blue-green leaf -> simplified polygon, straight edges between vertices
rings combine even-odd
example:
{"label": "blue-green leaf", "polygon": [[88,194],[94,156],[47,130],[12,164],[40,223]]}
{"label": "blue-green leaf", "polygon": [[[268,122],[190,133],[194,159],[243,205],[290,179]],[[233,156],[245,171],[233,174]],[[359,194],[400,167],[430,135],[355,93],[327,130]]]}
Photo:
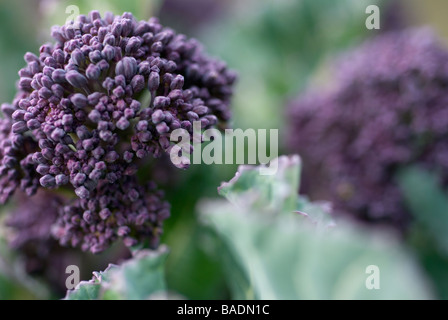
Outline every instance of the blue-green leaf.
{"label": "blue-green leaf", "polygon": [[[285,180],[285,172],[298,173],[299,161],[288,161],[297,157],[283,158],[276,175],[266,180],[257,176],[257,168],[245,168],[239,171],[235,178],[228,184],[224,184],[226,198],[232,201],[218,200],[204,201],[200,206],[201,217],[204,223],[213,229],[222,241],[234,265],[227,271],[234,298],[279,299],[423,299],[432,297],[432,292],[413,257],[399,241],[390,234],[384,231],[366,230],[345,221],[334,223],[329,214],[330,209],[328,204],[311,203],[305,198],[300,198],[296,205],[297,210],[290,210],[289,205],[284,206],[283,202],[292,196],[284,197],[282,192],[266,192],[273,186],[278,185],[286,189],[285,184],[293,179]],[[377,267],[379,272],[378,289],[370,289],[365,283],[370,281],[369,266]],[[266,215],[265,208],[270,206],[278,214]],[[297,190],[297,185],[290,185],[291,190]]]}
{"label": "blue-green leaf", "polygon": [[167,247],[161,246],[157,251],[145,250],[140,250],[135,253],[133,258],[120,265],[111,265],[105,270],[101,272],[94,272],[93,278],[89,281],[83,281],[73,290],[68,290],[65,300],[114,300],[118,299],[123,300],[134,300],[149,299],[152,295],[157,294],[164,293],[166,289],[164,273],[164,266],[168,252]]}

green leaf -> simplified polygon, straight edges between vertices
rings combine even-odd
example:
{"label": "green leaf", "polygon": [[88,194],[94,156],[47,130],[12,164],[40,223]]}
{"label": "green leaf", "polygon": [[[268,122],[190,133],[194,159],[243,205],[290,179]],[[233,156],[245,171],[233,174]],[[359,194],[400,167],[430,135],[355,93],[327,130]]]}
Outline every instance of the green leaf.
{"label": "green leaf", "polygon": [[[199,208],[203,222],[214,230],[220,238],[234,265],[226,269],[234,298],[279,299],[416,299],[431,298],[432,294],[412,255],[391,235],[383,231],[365,230],[344,221],[338,221],[336,225],[329,215],[329,204],[311,203],[305,198],[300,198],[296,203],[296,210],[284,210],[285,206],[280,202],[290,200],[292,196],[284,197],[282,192],[265,192],[274,186],[285,184],[285,172],[298,172],[300,161],[292,160],[297,157],[281,157],[277,175],[269,177],[269,182],[257,177],[257,168],[239,170],[236,176],[229,184],[225,184],[225,196],[232,201],[217,200],[202,202]],[[380,272],[380,290],[369,290],[365,284],[370,274],[366,273],[367,267],[372,265],[377,266]],[[276,210],[278,214],[266,215],[262,204],[269,205],[280,203]],[[248,192],[254,201],[244,201],[249,197]],[[290,189],[297,190],[297,185],[292,185]]]}
{"label": "green leaf", "polygon": [[89,281],[80,282],[74,290],[69,290],[65,298],[67,300],[134,300],[149,299],[151,295],[165,292],[166,290],[164,275],[164,266],[168,252],[167,247],[161,246],[157,251],[145,250],[140,250],[135,253],[133,258],[120,265],[111,265],[105,270],[101,272],[94,272],[93,278]]}
{"label": "green leaf", "polygon": [[296,207],[298,197],[297,192],[299,185],[299,181],[301,162],[299,156],[292,156],[290,157],[282,157],[272,160],[269,168],[277,168],[275,174],[264,174],[259,170],[264,167],[240,166],[234,178],[228,182],[223,183],[218,189],[219,194],[227,198],[233,204],[241,209],[256,208],[263,211],[271,211],[292,212]]}
{"label": "green leaf", "polygon": [[431,236],[437,243],[440,249],[447,253],[448,249],[448,197],[439,184],[437,176],[416,167],[410,167],[402,171],[398,178],[400,186],[406,200],[407,204],[418,223],[425,227]]}
{"label": "green leaf", "polygon": [[100,290],[101,284],[91,280],[92,281],[86,282],[80,282],[78,287],[74,290],[72,291],[68,291],[65,300],[97,300],[99,297]]}

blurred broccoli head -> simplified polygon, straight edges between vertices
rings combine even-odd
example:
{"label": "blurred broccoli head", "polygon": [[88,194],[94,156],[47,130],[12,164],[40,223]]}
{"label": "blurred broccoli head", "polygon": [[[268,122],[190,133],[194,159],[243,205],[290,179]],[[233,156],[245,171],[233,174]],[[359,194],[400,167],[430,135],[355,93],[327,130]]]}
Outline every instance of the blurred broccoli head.
{"label": "blurred broccoli head", "polygon": [[289,148],[300,153],[304,159],[304,174],[308,191],[317,196],[326,196],[333,200],[337,211],[352,214],[363,220],[389,223],[400,228],[404,228],[409,219],[400,190],[395,179],[399,169],[412,164],[420,165],[432,170],[439,169],[444,184],[448,186],[448,52],[427,29],[410,29],[379,36],[369,41],[345,57],[338,67],[334,86],[325,91],[315,89],[305,94],[289,106],[288,113],[289,130],[287,137]]}
{"label": "blurred broccoli head", "polygon": [[130,247],[148,237],[151,244],[156,244],[161,231],[161,222],[169,216],[169,206],[162,201],[162,195],[153,184],[142,186],[137,182],[136,174],[143,162],[150,158],[157,158],[171,149],[170,132],[181,127],[192,133],[192,121],[200,121],[203,129],[225,124],[230,118],[229,104],[236,75],[223,62],[212,59],[204,54],[198,42],[161,25],[156,18],[138,22],[129,12],[119,16],[108,13],[102,19],[97,11],[92,11],[88,16],[80,15],[76,22],[52,29],[52,36],[57,42],[41,46],[39,56],[28,52],[25,56],[26,67],[20,70],[19,92],[12,104],[2,104],[2,110],[6,118],[0,124],[0,133],[4,138],[0,146],[0,200],[3,204],[18,187],[31,197],[39,187],[50,189],[64,188],[72,191],[75,199],[62,207],[55,234],[62,244],[81,245],[83,249],[99,253],[117,238],[123,238]]}

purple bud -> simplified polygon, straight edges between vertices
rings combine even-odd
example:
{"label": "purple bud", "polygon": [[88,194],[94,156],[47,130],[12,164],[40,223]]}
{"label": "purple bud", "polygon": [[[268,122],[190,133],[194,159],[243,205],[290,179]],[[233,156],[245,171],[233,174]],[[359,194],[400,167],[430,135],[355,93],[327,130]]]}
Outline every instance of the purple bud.
{"label": "purple bud", "polygon": [[199,118],[199,117],[195,112],[191,111],[190,110],[187,114],[187,118],[191,121],[193,122],[198,120]]}
{"label": "purple bud", "polygon": [[24,60],[28,63],[35,62],[39,63],[39,59],[34,53],[28,52],[24,55]]}
{"label": "purple bud", "polygon": [[102,175],[102,171],[97,169],[94,169],[89,175],[89,179],[93,180],[91,181],[96,181],[100,180],[100,179]]}
{"label": "purple bud", "polygon": [[177,69],[177,65],[173,60],[172,62],[171,60],[166,63],[165,68],[166,72],[170,72],[171,73],[176,71]]}
{"label": "purple bud", "polygon": [[101,71],[99,67],[93,64],[91,64],[87,67],[86,72],[86,77],[91,80],[96,80],[100,77],[101,73]]}
{"label": "purple bud", "polygon": [[130,233],[131,230],[130,229],[128,226],[123,226],[119,227],[117,231],[117,235],[121,237],[125,236]]}
{"label": "purple bud", "polygon": [[39,148],[43,149],[47,148],[51,148],[53,145],[53,143],[46,139],[40,139],[39,142]]}
{"label": "purple bud", "polygon": [[161,136],[159,139],[159,143],[164,150],[168,149],[170,145],[170,142],[166,136]]}
{"label": "purple bud", "polygon": [[56,49],[53,53],[52,55],[53,57],[59,65],[63,65],[64,63],[64,52],[60,49]]}
{"label": "purple bud", "polygon": [[132,21],[129,19],[122,19],[121,21],[121,25],[122,27],[121,34],[123,37],[127,37],[132,31]]}
{"label": "purple bud", "polygon": [[91,137],[91,134],[87,128],[88,127],[83,126],[79,126],[76,130],[76,135],[77,133],[78,138],[82,140],[87,139]]}
{"label": "purple bud", "polygon": [[123,159],[128,163],[132,162],[133,157],[133,153],[129,152],[130,151],[125,151],[123,155]]}
{"label": "purple bud", "polygon": [[36,170],[39,174],[44,175],[48,174],[49,172],[50,166],[43,164],[39,164],[36,168]]}
{"label": "purple bud", "polygon": [[99,92],[95,92],[91,94],[87,97],[88,99],[88,104],[92,105],[96,105],[99,101],[102,95],[103,94]]}
{"label": "purple bud", "polygon": [[137,112],[139,111],[141,107],[141,103],[139,101],[135,100],[133,100],[130,105],[129,107],[133,110],[135,111],[133,112]]}
{"label": "purple bud", "polygon": [[63,98],[64,93],[64,89],[61,85],[57,84],[53,84],[55,85],[52,85],[51,89],[54,95],[59,98]]}
{"label": "purple bud", "polygon": [[157,132],[160,132],[158,133],[163,134],[169,132],[170,129],[169,128],[165,122],[160,122],[162,123],[157,124],[156,128]]}
{"label": "purple bud", "polygon": [[139,141],[144,142],[149,142],[151,140],[152,136],[150,132],[149,131],[145,131],[143,132],[139,132],[137,136],[138,136]]}
{"label": "purple bud", "polygon": [[105,163],[102,161],[100,161],[95,164],[95,169],[101,170],[105,170],[107,168]]}
{"label": "purple bud", "polygon": [[117,128],[121,129],[119,130],[124,130],[128,128],[130,124],[128,120],[124,117],[121,117],[117,123],[116,124]]}
{"label": "purple bud", "polygon": [[166,44],[167,43],[171,40],[174,36],[175,35],[173,31],[168,29],[161,32],[157,33],[154,39],[154,41],[160,41]]}
{"label": "purple bud", "polygon": [[43,156],[41,152],[36,152],[32,155],[32,159],[34,163],[39,164],[45,164],[47,162],[45,158]]}
{"label": "purple bud", "polygon": [[109,77],[105,79],[102,84],[103,88],[105,88],[105,89],[110,91],[111,90],[114,88],[115,84],[114,80]]}
{"label": "purple bud", "polygon": [[71,59],[76,65],[81,66],[85,61],[85,57],[81,50],[79,49],[75,49],[71,54]]}
{"label": "purple bud", "polygon": [[[45,66],[53,68],[56,68],[57,67],[57,63],[55,59],[54,58],[50,56],[50,57],[45,58],[44,62]],[[44,73],[45,75],[45,72]]]}
{"label": "purple bud", "polygon": [[22,76],[29,76],[34,75],[40,72],[40,66],[38,62],[34,62],[34,61],[28,64],[28,69],[29,73],[25,74],[22,75],[20,71],[19,70],[19,74],[22,78]]}
{"label": "purple bud", "polygon": [[132,57],[124,57],[122,60],[117,63],[115,71],[117,75],[121,74],[124,75],[129,81],[137,72],[137,61]]}
{"label": "purple bud", "polygon": [[155,111],[154,112],[151,117],[152,121],[154,124],[158,124],[164,120],[165,119],[165,115],[162,110],[159,109]]}
{"label": "purple bud", "polygon": [[18,121],[12,125],[12,129],[13,133],[15,133],[19,134],[27,131],[28,129],[25,121]]}
{"label": "purple bud", "polygon": [[106,176],[107,180],[109,183],[113,183],[118,179],[116,174],[112,172],[110,174],[109,172]]}
{"label": "purple bud", "polygon": [[70,148],[66,145],[62,143],[58,143],[55,148],[55,153],[58,155],[64,155],[69,153],[70,152]]}
{"label": "purple bud", "polygon": [[[36,80],[38,79],[36,78],[31,81],[31,86],[34,90],[38,90],[42,87],[40,83]],[[25,88],[20,85],[20,82],[19,83],[19,87],[20,87],[24,90],[30,90],[26,88]],[[22,79],[24,79],[23,77]],[[21,81],[23,80],[19,80]]]}
{"label": "purple bud", "polygon": [[139,196],[139,194],[137,190],[135,189],[131,189],[130,191],[129,189],[128,195],[129,199],[133,202],[137,200]]}
{"label": "purple bud", "polygon": [[51,175],[47,174],[48,175],[43,176],[39,181],[41,185],[45,188],[51,188],[56,186],[55,178]]}
{"label": "purple bud", "polygon": [[170,85],[171,90],[182,89],[184,85],[184,77],[181,75],[177,75],[173,80]]}
{"label": "purple bud", "polygon": [[118,153],[114,151],[111,151],[107,153],[105,157],[105,161],[109,163],[112,163],[116,161],[119,157]]}
{"label": "purple bud", "polygon": [[96,50],[89,53],[89,58],[92,63],[96,63],[103,59],[103,58],[100,51],[98,50]]}
{"label": "purple bud", "polygon": [[43,86],[49,89],[50,89],[53,84],[54,84],[52,80],[47,76],[43,76],[41,79],[41,84],[42,82]]}
{"label": "purple bud", "polygon": [[140,159],[142,159],[147,156],[148,152],[147,151],[143,149],[139,149],[138,151],[137,149],[136,156]]}
{"label": "purple bud", "polygon": [[[66,27],[64,31],[65,37],[67,39],[73,39],[75,36],[75,32],[73,28],[69,25],[67,26]],[[64,28],[63,26],[62,28]]]}
{"label": "purple bud", "polygon": [[209,126],[210,123],[209,122],[206,118],[201,118],[200,120],[201,124],[201,128],[207,128],[205,127]]}
{"label": "purple bud", "polygon": [[168,98],[169,98],[173,101],[177,100],[182,98],[182,91],[177,89],[172,91],[168,94]]}
{"label": "purple bud", "polygon": [[73,86],[77,88],[83,88],[87,86],[87,80],[83,75],[78,72],[74,70],[71,70],[67,72],[66,77],[67,81]]}
{"label": "purple bud", "polygon": [[19,110],[14,111],[12,115],[12,119],[17,121],[18,120],[24,120],[24,116],[26,112],[27,111],[23,110],[17,109]]}
{"label": "purple bud", "polygon": [[64,130],[59,128],[56,128],[51,134],[51,139],[55,141],[60,141],[65,135],[66,134]]}
{"label": "purple bud", "polygon": [[131,247],[137,244],[138,242],[135,238],[129,237],[125,237],[123,241],[123,242],[127,247]]}
{"label": "purple bud", "polygon": [[156,52],[157,53],[162,52],[163,48],[163,46],[162,42],[158,41],[152,44],[151,49],[152,52]]}
{"label": "purple bud", "polygon": [[138,67],[139,74],[140,74],[144,76],[148,76],[151,71],[151,67],[149,62],[145,61],[144,61],[140,63]]}
{"label": "purple bud", "polygon": [[125,52],[128,54],[135,52],[139,49],[142,43],[140,39],[137,37],[131,37],[128,42],[125,48]]}
{"label": "purple bud", "polygon": [[70,126],[73,122],[73,115],[69,114],[65,114],[62,118],[62,124],[66,126]]}
{"label": "purple bud", "polygon": [[107,208],[102,209],[99,213],[99,215],[102,220],[106,220],[111,214],[110,210]]}
{"label": "purple bud", "polygon": [[65,78],[66,74],[65,70],[61,69],[55,69],[51,75],[52,78],[54,82],[61,83],[67,82],[67,79]]}
{"label": "purple bud", "polygon": [[[89,224],[93,223],[93,220],[91,212],[88,210],[83,213],[83,220]],[[83,197],[79,195],[77,195],[82,199],[88,198],[86,197],[88,196],[84,197]],[[82,187],[78,189],[84,188]],[[84,192],[83,190],[83,194],[84,196]],[[86,191],[88,192],[87,189]]]}
{"label": "purple bud", "polygon": [[87,139],[82,141],[82,146],[84,150],[89,151],[93,150],[95,148],[95,144],[93,140],[94,139]]}
{"label": "purple bud", "polygon": [[34,79],[28,78],[21,78],[19,82],[19,87],[24,90],[28,90],[27,91],[31,90],[31,84],[33,80]]}
{"label": "purple bud", "polygon": [[117,75],[114,80],[115,80],[116,87],[117,86],[126,87],[126,77],[125,79],[124,75]]}
{"label": "purple bud", "polygon": [[48,148],[43,148],[41,154],[42,152],[42,156],[46,159],[51,161],[53,159],[54,155],[54,153],[52,149]]}
{"label": "purple bud", "polygon": [[27,122],[27,127],[31,130],[39,129],[41,125],[41,123],[36,119],[32,119],[28,121]]}
{"label": "purple bud", "polygon": [[118,98],[120,98],[124,96],[125,94],[125,89],[124,91],[123,87],[119,86],[117,87],[113,90],[113,95],[117,97]]}
{"label": "purple bud", "polygon": [[148,88],[150,92],[155,92],[158,88],[160,84],[160,78],[159,74],[155,72],[151,72],[150,76],[149,77],[148,84]]}
{"label": "purple bud", "polygon": [[145,80],[143,76],[141,75],[136,75],[132,78],[131,85],[134,93],[138,93],[144,89],[145,87]]}
{"label": "purple bud", "polygon": [[45,87],[42,87],[39,91],[38,93],[40,98],[44,99],[48,99],[53,95],[52,91]]}
{"label": "purple bud", "polygon": [[208,111],[208,107],[204,106],[197,106],[193,108],[193,112],[195,112],[197,114],[201,116],[207,114],[209,110]]}
{"label": "purple bud", "polygon": [[148,128],[148,122],[145,120],[141,120],[137,123],[136,127],[137,131],[146,131]]}
{"label": "purple bud", "polygon": [[101,158],[101,156],[105,153],[103,148],[99,146],[100,147],[95,148],[92,152],[92,155],[97,159]]}
{"label": "purple bud", "polygon": [[102,140],[107,142],[111,140],[113,136],[112,132],[107,130],[105,131],[100,131],[99,135]]}
{"label": "purple bud", "polygon": [[[103,45],[108,45],[112,46],[115,45],[116,39],[116,37],[112,34],[107,34],[103,42]],[[113,33],[113,30],[112,31]]]}
{"label": "purple bud", "polygon": [[55,177],[56,184],[57,186],[61,186],[66,185],[69,181],[68,177],[67,176],[63,174],[60,174]]}
{"label": "purple bud", "polygon": [[115,56],[115,49],[114,47],[110,45],[106,45],[102,51],[102,54],[107,61],[111,61]]}
{"label": "purple bud", "polygon": [[124,117],[128,119],[134,118],[135,117],[135,113],[133,109],[129,108],[126,108],[124,111]]}
{"label": "purple bud", "polygon": [[90,120],[94,123],[98,123],[101,119],[101,115],[99,111],[95,109],[93,109],[89,114],[88,116]]}
{"label": "purple bud", "polygon": [[73,180],[73,184],[77,186],[78,186],[82,185],[85,181],[86,179],[86,175],[82,173],[78,173],[74,176]]}
{"label": "purple bud", "polygon": [[120,23],[116,22],[112,25],[112,27],[111,32],[114,37],[119,37],[121,34],[122,29],[122,25]]}
{"label": "purple bud", "polygon": [[163,96],[157,96],[154,100],[154,108],[161,109],[167,107],[171,102],[170,98]]}

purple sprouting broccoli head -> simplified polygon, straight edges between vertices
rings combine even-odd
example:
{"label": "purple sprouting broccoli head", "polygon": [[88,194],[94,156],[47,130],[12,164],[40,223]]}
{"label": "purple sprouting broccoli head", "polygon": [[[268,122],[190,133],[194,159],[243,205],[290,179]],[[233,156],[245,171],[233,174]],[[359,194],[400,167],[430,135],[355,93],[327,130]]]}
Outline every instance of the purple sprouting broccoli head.
{"label": "purple sprouting broccoli head", "polygon": [[157,247],[162,230],[162,223],[170,214],[170,205],[163,200],[163,192],[157,190],[155,184],[151,182],[143,186],[138,184],[135,177],[126,176],[117,184],[111,184],[105,181],[100,183],[89,199],[78,199],[71,203],[62,207],[58,219],[54,225],[53,234],[59,239],[62,245],[80,246],[84,250],[89,250],[94,253],[98,253],[109,247],[117,238],[122,238],[125,245],[129,247],[148,241],[147,245],[152,248]]}
{"label": "purple sprouting broccoli head", "polygon": [[409,220],[402,195],[396,181],[398,171],[406,166],[417,164],[432,170],[440,169],[442,181],[448,187],[448,50],[440,44],[431,32],[425,29],[411,29],[378,36],[344,57],[336,70],[336,80],[331,88],[324,90],[314,88],[292,103],[288,110],[289,131],[287,137],[290,150],[301,153],[305,163],[304,177],[308,192],[320,197],[325,196],[333,201],[338,211],[355,215],[363,220],[388,223],[403,229]]}
{"label": "purple sprouting broccoli head", "polygon": [[226,68],[226,64],[206,56],[198,42],[161,25],[156,18],[138,22],[129,12],[119,16],[107,13],[103,19],[97,11],[92,11],[88,16],[80,15],[76,22],[52,29],[52,36],[57,42],[41,46],[39,56],[28,52],[25,56],[26,67],[20,70],[19,91],[12,104],[3,104],[1,108],[5,117],[0,124],[0,200],[3,204],[19,187],[30,196],[39,188],[72,190],[76,198],[62,208],[55,234],[63,244],[81,245],[83,249],[98,252],[104,249],[116,238],[124,238],[126,244],[133,245],[144,237],[149,238],[149,243],[156,243],[161,231],[161,223],[169,214],[168,206],[154,186],[140,186],[135,177],[142,162],[150,158],[157,158],[171,150],[170,134],[174,129],[182,128],[192,132],[194,121],[200,121],[202,129],[218,126],[223,128],[231,117],[229,106],[236,74]]}

